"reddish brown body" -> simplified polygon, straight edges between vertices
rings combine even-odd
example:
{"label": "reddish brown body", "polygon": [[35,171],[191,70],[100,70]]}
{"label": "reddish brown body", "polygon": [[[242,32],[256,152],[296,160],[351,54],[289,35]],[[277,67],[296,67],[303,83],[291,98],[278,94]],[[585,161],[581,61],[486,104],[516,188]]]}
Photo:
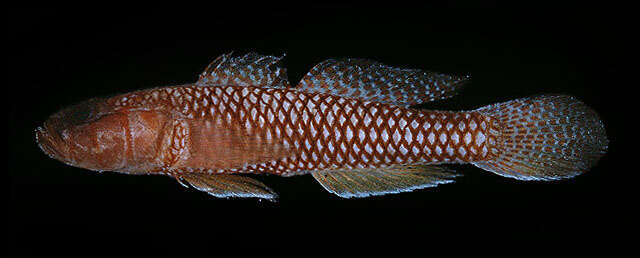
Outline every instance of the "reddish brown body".
{"label": "reddish brown body", "polygon": [[[291,89],[272,89],[233,86],[203,87],[186,85],[133,92],[107,99],[100,108],[114,113],[102,118],[111,124],[93,124],[105,131],[121,132],[123,155],[119,157],[104,156],[103,160],[115,160],[120,158],[118,171],[133,173],[184,173],[188,172],[207,173],[269,173],[283,175],[293,175],[321,169],[378,167],[402,164],[430,164],[472,162],[487,159],[496,137],[495,122],[477,112],[421,111],[377,103],[346,99],[330,95],[301,93]],[[78,155],[93,155],[85,152],[73,154],[77,160],[89,159]],[[98,149],[102,142],[95,137],[93,146]],[[95,168],[106,168],[100,164],[95,164]]]}
{"label": "reddish brown body", "polygon": [[36,132],[38,144],[49,156],[71,165],[98,171],[115,171],[133,174],[166,174],[217,197],[255,197],[273,199],[276,194],[257,180],[236,174],[251,173],[287,176],[309,173],[327,190],[345,198],[404,192],[451,182],[456,174],[431,164],[468,163],[503,176],[524,180],[553,180],[575,176],[589,169],[605,152],[608,144],[602,123],[595,112],[574,98],[565,96],[545,96],[521,99],[487,106],[471,111],[454,112],[411,109],[410,105],[451,97],[468,77],[450,76],[417,70],[392,68],[369,60],[353,59],[324,61],[313,68],[296,87],[290,87],[283,69],[274,66],[281,58],[248,54],[237,58],[223,55],[210,64],[195,84],[141,90],[105,99],[93,99],[63,110],[50,117]]}

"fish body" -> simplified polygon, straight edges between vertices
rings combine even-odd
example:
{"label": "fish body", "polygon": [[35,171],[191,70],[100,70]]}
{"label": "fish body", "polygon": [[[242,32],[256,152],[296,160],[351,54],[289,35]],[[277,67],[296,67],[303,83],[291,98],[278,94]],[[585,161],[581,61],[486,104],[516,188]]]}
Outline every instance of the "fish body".
{"label": "fish body", "polygon": [[[105,101],[117,112],[124,112],[136,117],[140,113],[157,112],[171,116],[156,116],[165,127],[172,127],[156,137],[163,140],[158,142],[157,167],[164,173],[265,173],[286,176],[305,174],[315,170],[351,168],[371,168],[404,164],[422,164],[465,163],[486,160],[496,142],[497,131],[491,128],[497,126],[491,118],[478,112],[423,111],[374,102],[367,102],[324,94],[312,94],[290,89],[228,86],[202,87],[191,85],[166,87],[125,94]],[[286,153],[270,155],[267,160],[257,162],[247,155],[235,154],[228,158],[239,157],[238,164],[232,165],[225,164],[217,150],[228,150],[234,146],[220,147],[228,137],[238,134],[242,138],[254,138],[255,143],[287,150]],[[138,150],[135,145],[127,149]]]}
{"label": "fish body", "polygon": [[100,171],[106,170],[134,174],[162,174],[174,177],[184,184],[220,197],[244,197],[275,198],[275,193],[263,184],[242,174],[270,174],[284,176],[311,174],[325,189],[342,197],[362,197],[409,191],[451,182],[459,174],[435,165],[453,163],[470,163],[500,175],[523,180],[550,180],[571,177],[588,170],[606,150],[607,140],[602,123],[594,112],[579,101],[567,96],[543,96],[490,105],[476,110],[455,112],[413,109],[411,105],[453,96],[469,76],[450,76],[417,70],[392,68],[372,61],[359,59],[328,60],[314,67],[296,87],[290,87],[284,69],[276,65],[281,58],[249,54],[238,58],[223,55],[210,64],[196,83],[136,91],[105,99],[94,99],[56,113],[35,133],[41,148],[51,157],[72,165]]}

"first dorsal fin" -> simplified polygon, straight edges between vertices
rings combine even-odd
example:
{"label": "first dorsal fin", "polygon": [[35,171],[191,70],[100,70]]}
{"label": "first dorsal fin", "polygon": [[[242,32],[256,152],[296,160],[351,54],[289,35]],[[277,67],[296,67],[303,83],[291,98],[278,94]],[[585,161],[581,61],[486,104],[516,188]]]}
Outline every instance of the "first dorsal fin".
{"label": "first dorsal fin", "polygon": [[455,76],[442,74],[415,69],[405,69],[390,67],[375,61],[364,59],[329,59],[318,64],[305,75],[299,84],[298,89],[310,93],[322,93],[336,95],[347,98],[354,98],[362,100],[396,105],[405,107],[431,101],[453,97],[470,78],[469,76]]}
{"label": "first dorsal fin", "polygon": [[330,170],[313,172],[312,175],[326,190],[343,198],[350,198],[355,197],[359,198],[371,196],[413,191],[413,190],[436,186],[440,184],[453,182],[453,178],[459,176],[452,171],[436,166],[426,166],[422,165],[414,166],[399,165],[385,168],[351,169],[352,170]]}
{"label": "first dorsal fin", "polygon": [[215,59],[205,70],[200,76],[196,84],[198,86],[218,86],[223,85],[246,86],[271,87],[274,88],[286,88],[290,86],[286,73],[286,69],[279,66],[279,62],[284,56],[280,57],[261,55],[253,52],[239,57],[232,57],[232,53],[222,55]]}

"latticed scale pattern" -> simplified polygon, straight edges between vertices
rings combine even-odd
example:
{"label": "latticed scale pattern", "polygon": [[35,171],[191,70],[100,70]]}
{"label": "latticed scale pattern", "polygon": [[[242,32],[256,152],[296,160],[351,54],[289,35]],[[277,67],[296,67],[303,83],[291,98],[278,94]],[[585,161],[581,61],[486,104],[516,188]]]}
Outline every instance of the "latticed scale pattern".
{"label": "latticed scale pattern", "polygon": [[[124,108],[145,106],[160,107],[179,113],[189,120],[206,120],[215,123],[226,123],[228,127],[239,124],[247,135],[258,135],[268,144],[283,144],[291,154],[281,159],[259,164],[247,164],[243,167],[220,169],[191,167],[187,168],[176,168],[176,171],[186,169],[193,172],[220,173],[272,173],[286,176],[326,169],[380,167],[401,164],[431,164],[479,161],[487,158],[496,139],[496,124],[488,117],[476,112],[421,111],[372,102],[365,102],[323,94],[308,94],[289,89],[229,86],[209,87],[180,86],[154,89],[127,95],[115,100],[114,104]],[[180,133],[173,137],[189,137],[189,133]],[[185,139],[174,139],[175,143],[184,143]],[[188,144],[182,148],[189,148]]]}
{"label": "latticed scale pattern", "polygon": [[590,169],[607,150],[608,141],[603,123],[594,111],[575,98],[566,96],[539,96],[490,105],[471,111],[456,112],[416,110],[409,106],[454,96],[469,76],[454,76],[413,69],[401,69],[362,59],[329,59],[315,66],[295,88],[290,88],[285,69],[278,65],[282,58],[249,53],[243,56],[221,55],[207,67],[196,83],[137,91],[105,99],[95,99],[54,114],[35,133],[40,148],[51,157],[72,165],[98,171],[108,170],[134,174],[164,173],[175,178],[181,183],[218,197],[250,197],[274,199],[277,195],[262,183],[237,173],[265,173],[287,176],[309,173],[328,191],[344,198],[363,197],[410,191],[452,182],[458,174],[431,164],[454,163],[469,163],[496,174],[521,180],[551,180],[572,177]]}

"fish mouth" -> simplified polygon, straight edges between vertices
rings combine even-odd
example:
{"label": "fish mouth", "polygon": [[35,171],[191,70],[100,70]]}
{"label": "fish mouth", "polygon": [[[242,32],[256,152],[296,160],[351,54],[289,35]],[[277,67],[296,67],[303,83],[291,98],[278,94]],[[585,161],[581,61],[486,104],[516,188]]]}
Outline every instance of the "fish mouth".
{"label": "fish mouth", "polygon": [[50,131],[40,126],[35,129],[35,133],[36,141],[40,149],[51,158],[57,159],[59,160],[63,157],[59,151],[57,147],[58,147],[55,141],[53,136],[48,132]]}

